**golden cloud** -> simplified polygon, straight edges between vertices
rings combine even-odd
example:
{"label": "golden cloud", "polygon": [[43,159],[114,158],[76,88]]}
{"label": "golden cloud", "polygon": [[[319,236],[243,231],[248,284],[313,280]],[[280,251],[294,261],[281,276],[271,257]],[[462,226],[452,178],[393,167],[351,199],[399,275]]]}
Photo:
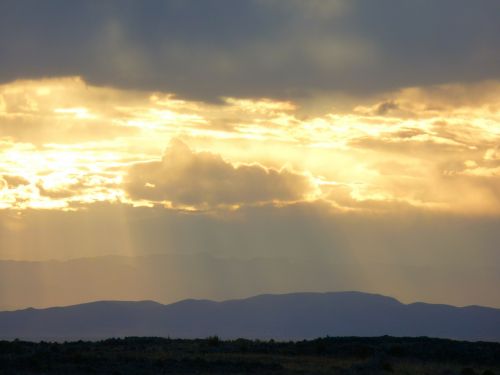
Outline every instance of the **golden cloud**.
{"label": "golden cloud", "polygon": [[[0,174],[4,176],[1,197],[2,207],[19,209],[29,207],[66,208],[98,201],[117,201],[134,205],[159,203],[196,209],[268,202],[287,202],[316,199],[322,199],[343,210],[376,210],[407,206],[427,209],[479,214],[500,214],[500,196],[496,188],[500,165],[500,82],[410,88],[361,100],[353,98],[343,110],[329,110],[322,113],[308,112],[302,104],[265,98],[226,98],[219,104],[180,100],[170,93],[137,92],[88,85],[80,78],[70,77],[31,81],[18,81],[0,86]],[[155,160],[172,138],[182,140],[198,152],[174,142],[160,160]]]}
{"label": "golden cloud", "polygon": [[182,141],[174,139],[170,143],[161,161],[154,161],[136,164],[130,168],[129,173],[125,180],[125,189],[134,200],[147,200],[157,202],[169,202],[175,207],[188,206],[198,208],[209,208],[221,206],[239,206],[245,204],[256,204],[270,202],[290,202],[303,200],[316,194],[316,188],[309,176],[292,171],[285,168],[278,170],[257,164],[242,164],[234,165],[224,159],[219,155],[207,152],[194,152]]}

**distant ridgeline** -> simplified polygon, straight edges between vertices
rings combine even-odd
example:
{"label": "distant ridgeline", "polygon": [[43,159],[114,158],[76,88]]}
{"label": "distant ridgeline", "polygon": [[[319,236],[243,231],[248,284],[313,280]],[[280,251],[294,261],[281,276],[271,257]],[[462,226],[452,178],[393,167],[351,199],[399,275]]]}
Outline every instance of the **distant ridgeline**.
{"label": "distant ridgeline", "polygon": [[0,313],[0,339],[48,340],[57,341],[85,339],[95,340],[113,337],[146,336],[181,338],[199,338],[215,335],[227,339],[241,338],[256,339],[294,340],[310,339],[327,336],[424,336],[476,341],[500,341],[500,309],[473,306],[460,308],[451,306],[419,303],[404,305],[391,297],[355,292],[338,292],[334,293],[303,293],[276,295],[263,295],[246,299],[217,302],[205,300],[186,300],[166,306],[152,301],[134,302],[103,301],[72,306],[43,309],[29,309]]}

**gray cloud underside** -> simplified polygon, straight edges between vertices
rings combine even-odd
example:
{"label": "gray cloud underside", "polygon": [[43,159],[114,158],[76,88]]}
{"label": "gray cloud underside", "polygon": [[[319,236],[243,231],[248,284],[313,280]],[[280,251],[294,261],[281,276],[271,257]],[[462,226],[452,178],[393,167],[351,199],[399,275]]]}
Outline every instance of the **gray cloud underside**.
{"label": "gray cloud underside", "polygon": [[500,3],[496,0],[423,0],[419,1],[381,0],[307,0],[225,0],[109,1],[105,2],[52,0],[43,2],[34,0],[7,0],[0,3],[0,54],[2,58],[0,83],[24,77],[81,75],[91,83],[141,89],[169,91],[188,97],[211,100],[221,96],[264,96],[297,97],[316,90],[334,90],[357,94],[364,94],[407,86],[500,78]]}

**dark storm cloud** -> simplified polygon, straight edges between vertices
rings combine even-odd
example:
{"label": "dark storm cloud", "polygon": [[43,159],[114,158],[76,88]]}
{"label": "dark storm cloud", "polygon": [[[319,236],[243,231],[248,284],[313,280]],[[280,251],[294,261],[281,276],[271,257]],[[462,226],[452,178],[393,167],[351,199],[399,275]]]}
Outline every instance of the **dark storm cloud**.
{"label": "dark storm cloud", "polygon": [[0,3],[0,81],[5,82],[19,78],[70,75],[81,75],[91,83],[141,89],[171,91],[184,96],[212,100],[220,96],[265,96],[296,97],[315,90],[334,90],[361,94],[407,86],[500,78],[500,3],[496,0],[378,0],[238,0],[93,1],[37,0],[5,0]]}

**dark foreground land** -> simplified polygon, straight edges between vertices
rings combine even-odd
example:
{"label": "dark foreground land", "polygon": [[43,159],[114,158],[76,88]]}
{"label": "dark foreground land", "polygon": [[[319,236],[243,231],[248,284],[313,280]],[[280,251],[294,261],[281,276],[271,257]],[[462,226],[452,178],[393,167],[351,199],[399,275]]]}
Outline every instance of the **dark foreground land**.
{"label": "dark foreground land", "polygon": [[425,338],[397,338],[385,336],[373,338],[346,337],[342,338],[325,338],[307,341],[293,342],[256,341],[241,339],[229,341],[223,341],[214,336],[206,339],[189,340],[154,338],[138,338],[112,339],[96,342],[38,343],[19,341],[0,341],[0,374],[262,374],[395,374],[469,374],[500,375],[500,343],[470,342]]}

